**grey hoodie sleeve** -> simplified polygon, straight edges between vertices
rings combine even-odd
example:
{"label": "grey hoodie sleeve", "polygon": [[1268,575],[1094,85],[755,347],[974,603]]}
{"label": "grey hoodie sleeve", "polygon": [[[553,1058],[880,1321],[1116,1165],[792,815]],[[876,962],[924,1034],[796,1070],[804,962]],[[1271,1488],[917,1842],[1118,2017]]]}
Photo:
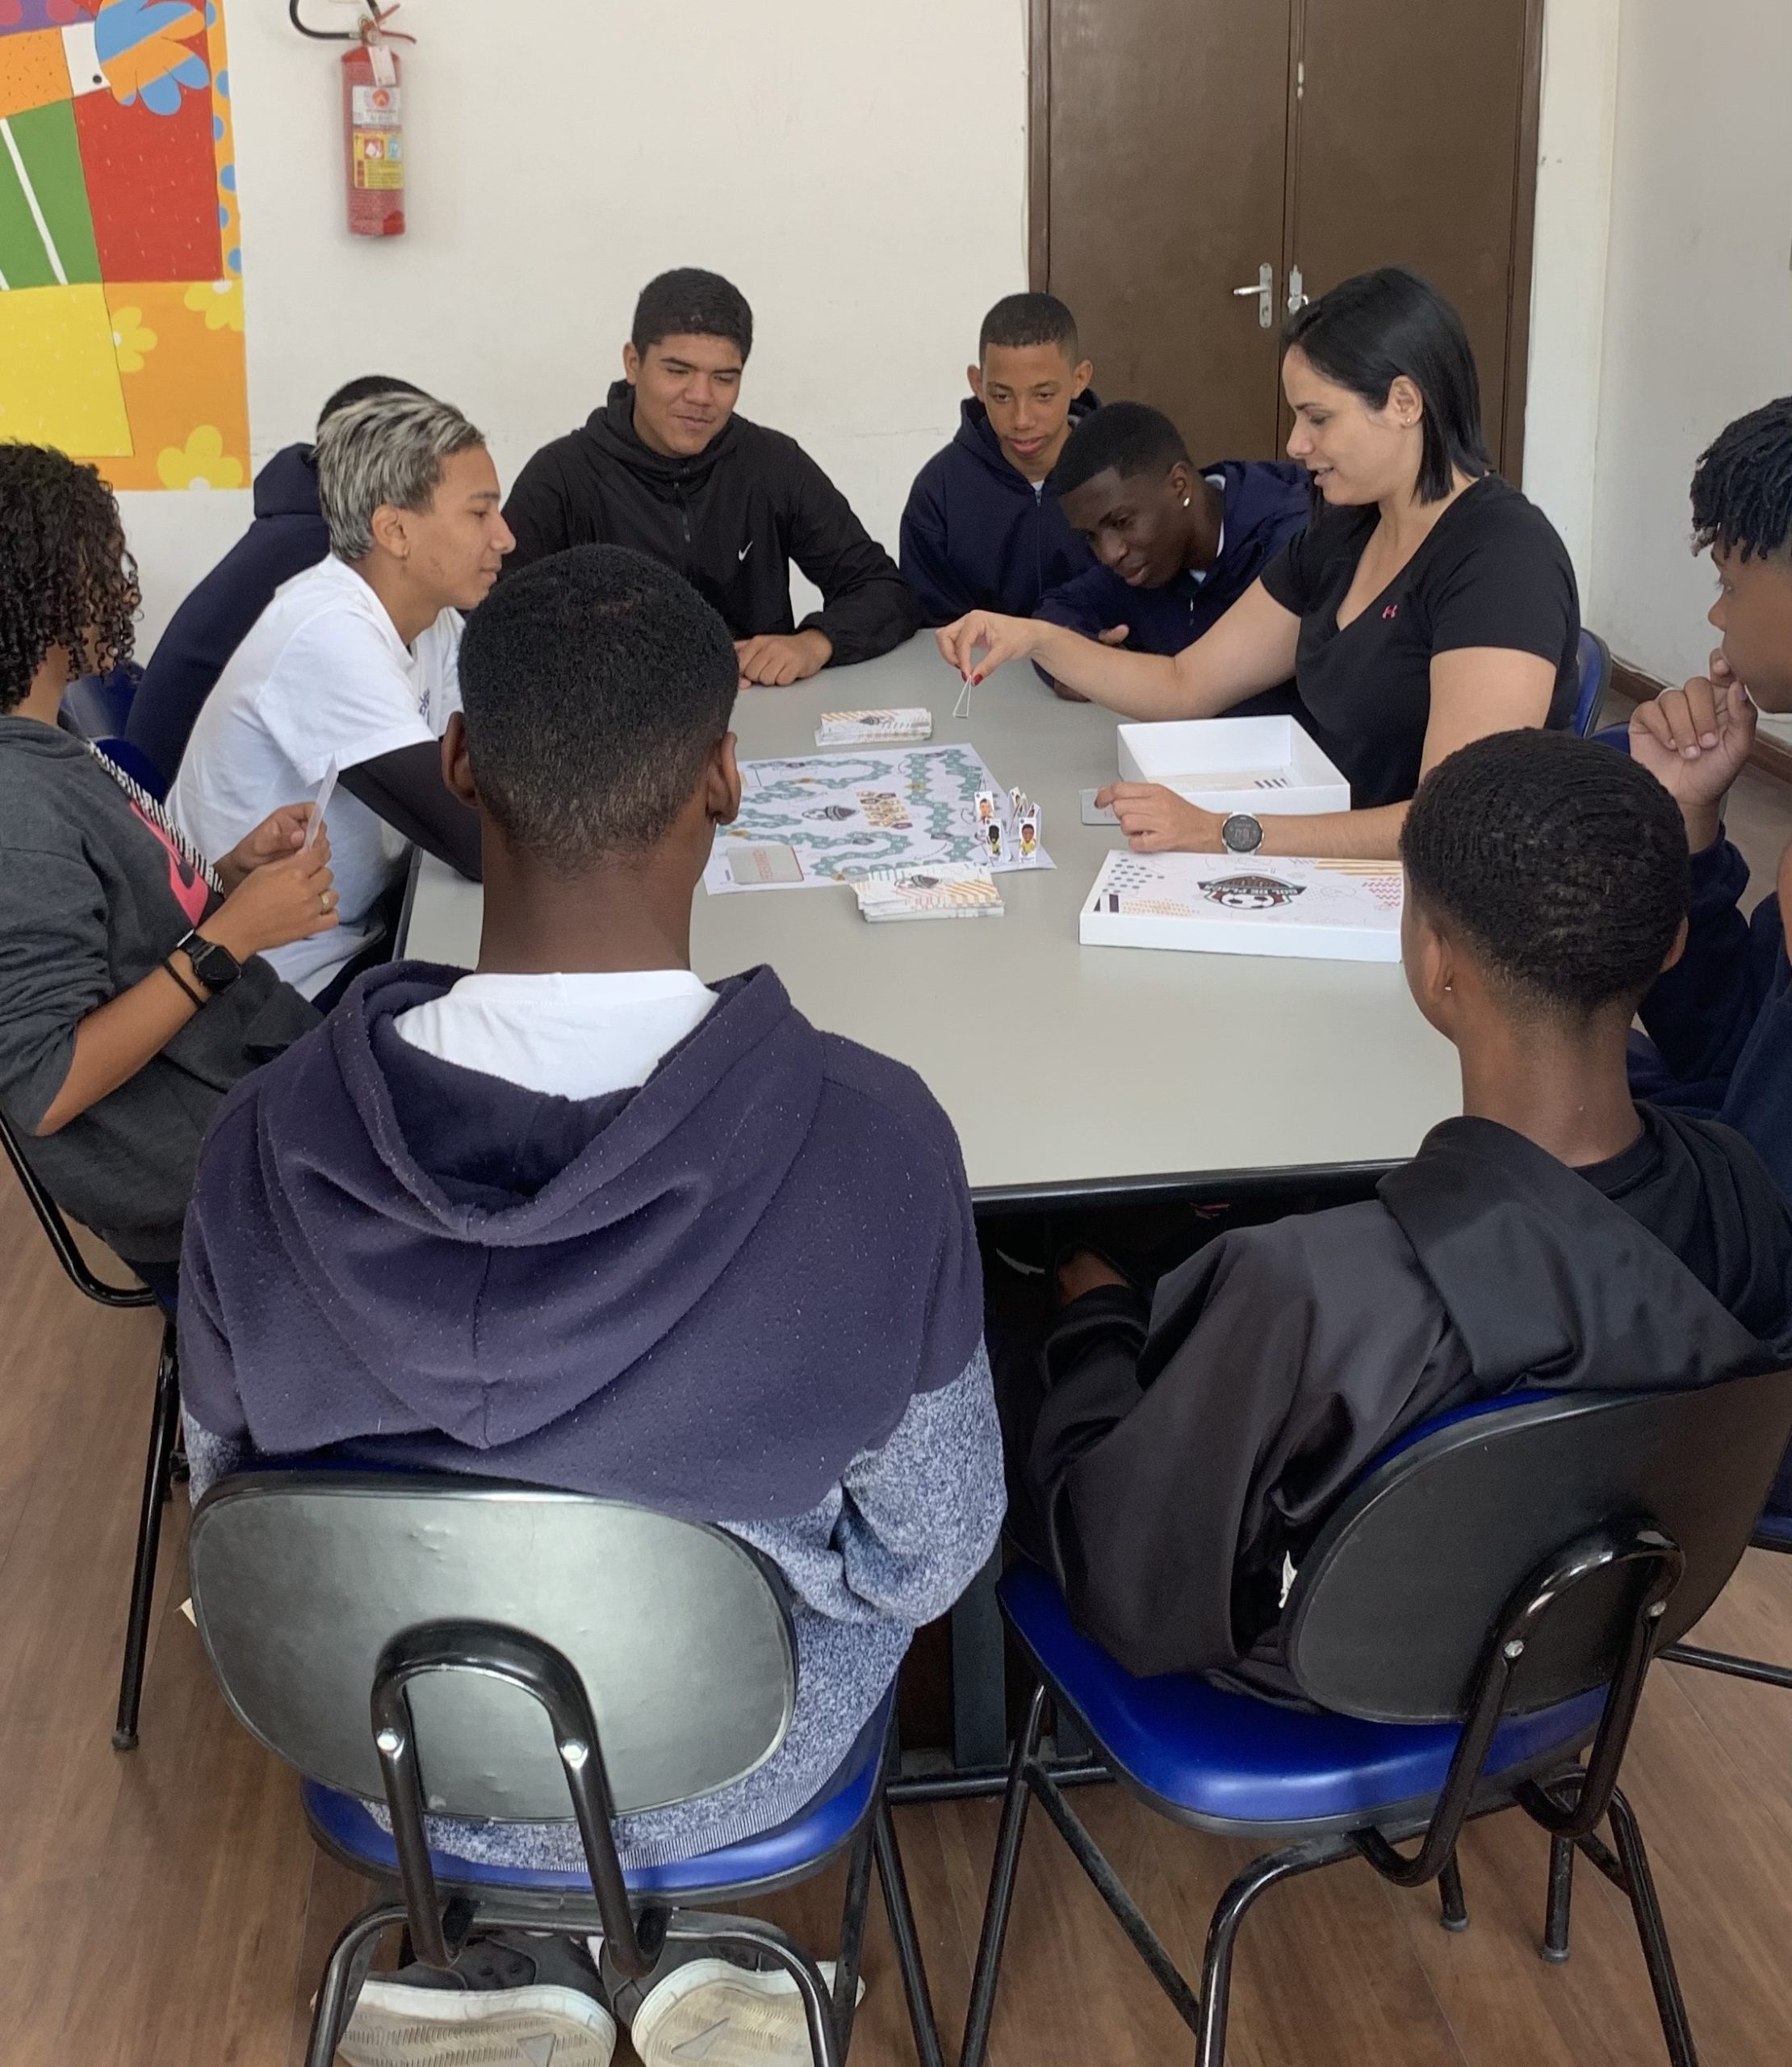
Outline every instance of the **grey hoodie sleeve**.
{"label": "grey hoodie sleeve", "polygon": [[93,873],[65,856],[11,847],[0,870],[0,1098],[15,1122],[34,1134],[69,1074],[79,1022],[112,996],[106,910],[99,884]]}

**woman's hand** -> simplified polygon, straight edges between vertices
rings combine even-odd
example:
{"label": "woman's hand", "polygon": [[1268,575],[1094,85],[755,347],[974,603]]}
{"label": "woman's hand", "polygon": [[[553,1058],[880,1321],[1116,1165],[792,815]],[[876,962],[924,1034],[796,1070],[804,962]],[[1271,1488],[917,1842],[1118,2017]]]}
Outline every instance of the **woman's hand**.
{"label": "woman's hand", "polygon": [[[315,807],[308,803],[281,807],[214,864],[228,893],[238,888],[255,870],[302,849]],[[313,851],[320,847],[327,858],[329,849],[327,828],[320,826]]]}
{"label": "woman's hand", "polygon": [[[961,678],[974,686],[1008,660],[1032,657],[1043,628],[1035,621],[978,610],[936,631],[936,644],[942,656],[957,670]],[[975,657],[980,650],[984,656],[980,664]]]}
{"label": "woman's hand", "polygon": [[1134,852],[1179,851],[1212,853],[1225,851],[1220,833],[1224,820],[1220,815],[1202,809],[1172,790],[1158,785],[1122,782],[1099,790],[1095,800],[1097,808],[1112,808]]}
{"label": "woman's hand", "polygon": [[237,961],[336,927],[339,922],[327,841],[321,834],[312,848],[257,866],[198,930],[203,937],[224,946]]}

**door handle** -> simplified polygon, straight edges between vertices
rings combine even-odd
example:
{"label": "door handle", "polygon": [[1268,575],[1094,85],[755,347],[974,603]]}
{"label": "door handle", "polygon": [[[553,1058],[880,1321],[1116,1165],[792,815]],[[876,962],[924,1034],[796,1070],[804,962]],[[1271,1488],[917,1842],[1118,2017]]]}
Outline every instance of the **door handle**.
{"label": "door handle", "polygon": [[1258,319],[1260,328],[1267,329],[1274,326],[1274,269],[1267,261],[1260,266],[1258,279],[1254,283],[1233,288],[1231,292],[1235,298],[1255,296],[1258,300]]}
{"label": "door handle", "polygon": [[1287,302],[1287,312],[1292,316],[1307,305],[1308,298],[1304,291],[1302,271],[1297,264],[1290,271]]}

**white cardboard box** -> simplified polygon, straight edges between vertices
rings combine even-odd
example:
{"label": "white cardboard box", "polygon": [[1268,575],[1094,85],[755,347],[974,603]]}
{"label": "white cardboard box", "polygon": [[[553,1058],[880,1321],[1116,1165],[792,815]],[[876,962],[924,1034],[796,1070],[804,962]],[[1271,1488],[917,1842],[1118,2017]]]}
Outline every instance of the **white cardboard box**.
{"label": "white cardboard box", "polygon": [[1139,854],[1118,849],[1107,855],[1079,916],[1079,940],[1088,945],[1388,962],[1398,961],[1404,877],[1397,863],[1176,853]]}
{"label": "white cardboard box", "polygon": [[1346,811],[1351,807],[1348,782],[1300,724],[1289,715],[1121,724],[1118,727],[1118,765],[1121,780],[1162,784],[1205,810],[1227,814],[1244,810],[1258,815]]}

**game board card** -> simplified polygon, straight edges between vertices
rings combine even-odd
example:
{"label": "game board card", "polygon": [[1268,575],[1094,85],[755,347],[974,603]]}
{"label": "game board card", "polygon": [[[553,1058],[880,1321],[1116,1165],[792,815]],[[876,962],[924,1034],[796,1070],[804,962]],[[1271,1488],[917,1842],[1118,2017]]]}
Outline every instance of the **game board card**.
{"label": "game board card", "polygon": [[333,757],[329,761],[320,786],[312,801],[311,812],[302,844],[302,851],[309,851],[313,845],[324,821],[325,812],[337,782],[339,771],[336,760]]}
{"label": "game board card", "polygon": [[978,790],[976,794],[974,802],[977,820],[980,826],[986,826],[997,816],[997,793],[992,790]]}
{"label": "game board card", "polygon": [[1118,827],[1118,816],[1111,807],[1097,807],[1095,800],[1100,790],[1097,788],[1084,788],[1080,791],[1081,814],[1082,822],[1084,825]]}
{"label": "game board card", "polygon": [[854,885],[860,914],[871,923],[923,918],[1000,917],[1003,912],[1003,903],[990,872],[977,864],[949,862],[915,868],[877,871]]}
{"label": "game board card", "polygon": [[1030,862],[1036,859],[1040,850],[1040,816],[1037,805],[1029,804],[1020,815],[1016,828],[1019,856],[1023,862]]}
{"label": "game board card", "polygon": [[745,887],[795,884],[803,881],[802,866],[795,851],[789,845],[776,844],[740,846],[731,849],[726,857],[730,875],[736,887]]}
{"label": "game board card", "polygon": [[990,859],[992,863],[1003,860],[1005,853],[1005,841],[1004,830],[1000,819],[990,819],[983,829]]}
{"label": "game board card", "polygon": [[932,726],[932,712],[923,706],[823,713],[814,740],[818,747],[925,741],[931,738]]}

